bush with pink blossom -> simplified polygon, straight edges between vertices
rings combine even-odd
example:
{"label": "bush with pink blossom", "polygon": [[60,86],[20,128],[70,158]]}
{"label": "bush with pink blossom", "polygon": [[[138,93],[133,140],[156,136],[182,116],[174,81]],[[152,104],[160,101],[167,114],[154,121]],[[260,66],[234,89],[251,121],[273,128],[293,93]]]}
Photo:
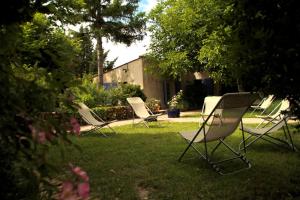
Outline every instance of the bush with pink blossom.
{"label": "bush with pink blossom", "polygon": [[85,200],[89,199],[90,193],[90,189],[89,178],[86,172],[79,167],[78,166],[74,167],[70,163],[70,167],[72,172],[74,176],[70,179],[62,182],[60,186],[60,190],[56,197],[59,200]]}

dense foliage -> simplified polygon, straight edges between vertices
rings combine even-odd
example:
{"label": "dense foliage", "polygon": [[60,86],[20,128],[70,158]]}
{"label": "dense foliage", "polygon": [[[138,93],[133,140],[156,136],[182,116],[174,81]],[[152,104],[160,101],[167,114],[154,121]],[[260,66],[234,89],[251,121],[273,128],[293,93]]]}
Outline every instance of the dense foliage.
{"label": "dense foliage", "polygon": [[127,105],[126,98],[135,96],[140,97],[145,101],[146,97],[139,85],[123,84],[119,85],[118,87],[114,87],[109,89],[105,89],[101,87],[97,87],[97,84],[93,80],[93,76],[89,75],[85,75],[81,80],[81,84],[77,87],[72,87],[71,90],[75,96],[77,101],[82,102],[86,104],[91,108],[99,106],[110,106]]}
{"label": "dense foliage", "polygon": [[[75,58],[78,51],[78,41],[65,33],[56,23],[61,22],[74,21],[75,18],[67,19],[71,16],[75,17],[75,11],[81,3],[80,1],[44,1],[13,1],[5,2],[1,7],[0,42],[0,70],[1,97],[0,106],[1,111],[0,128],[0,151],[1,156],[0,171],[1,183],[0,196],[4,199],[46,199],[61,198],[59,187],[63,180],[54,178],[55,170],[54,166],[48,161],[47,154],[50,148],[59,148],[63,154],[63,146],[72,144],[68,138],[68,134],[73,133],[79,134],[79,127],[76,119],[67,115],[54,113],[63,111],[61,105],[72,109],[70,100],[64,89],[73,85],[73,75],[72,70],[75,65]],[[89,186],[86,178],[85,182],[77,181],[81,189],[70,194],[79,199],[87,195]],[[73,15],[68,15],[63,8],[67,5],[74,11]],[[1,9],[7,9],[8,13]]]}
{"label": "dense foliage", "polygon": [[96,74],[97,72],[97,66],[96,55],[95,53],[91,35],[89,29],[82,26],[81,26],[78,33],[76,32],[73,33],[76,38],[78,38],[80,45],[80,51],[78,55],[78,65],[75,69],[75,72],[78,77],[82,77],[85,74]]}
{"label": "dense foliage", "polygon": [[283,1],[279,0],[271,1],[249,0],[245,1],[233,0],[201,0],[197,1],[183,0],[167,0],[159,3],[149,16],[152,21],[151,31],[153,36],[148,57],[153,64],[154,70],[169,76],[179,77],[188,72],[207,70],[215,81],[238,85],[239,90],[256,91],[274,94],[278,97],[288,97],[296,107],[299,107],[299,77],[297,73],[300,67],[299,63],[300,41],[298,36],[300,32],[300,19],[296,0]]}

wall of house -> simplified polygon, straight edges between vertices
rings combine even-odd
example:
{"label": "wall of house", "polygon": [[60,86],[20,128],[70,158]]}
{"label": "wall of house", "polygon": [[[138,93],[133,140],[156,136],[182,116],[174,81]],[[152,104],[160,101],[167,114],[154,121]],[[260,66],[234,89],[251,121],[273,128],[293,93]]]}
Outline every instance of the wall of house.
{"label": "wall of house", "polygon": [[145,95],[149,98],[154,98],[160,100],[162,108],[165,108],[166,106],[164,98],[164,81],[161,79],[145,71],[147,66],[145,64],[143,59],[140,60],[143,60],[143,66],[144,74],[143,72],[144,88],[143,88]]}
{"label": "wall of house", "polygon": [[105,73],[104,74],[104,85],[109,87],[114,86],[121,83],[125,83],[139,85],[145,94],[149,98],[154,98],[160,100],[162,108],[167,108],[167,103],[172,97],[174,95],[180,90],[178,89],[184,89],[188,85],[193,84],[195,79],[201,80],[205,80],[209,78],[208,73],[202,72],[190,73],[183,77],[180,82],[171,80],[162,79],[156,76],[146,72],[147,63],[145,61],[142,56],[141,57],[111,70]]}
{"label": "wall of house", "polygon": [[[160,100],[162,108],[165,108],[166,106],[167,97],[165,96],[166,92],[166,85],[164,81],[157,77],[146,72],[145,71],[146,65],[144,61],[143,56],[137,59],[125,64],[113,69],[113,70],[104,73],[104,84],[119,83],[125,83],[139,85],[144,92],[145,95],[149,98],[154,98]],[[171,95],[175,94],[174,93],[174,81],[168,82],[169,88]]]}
{"label": "wall of house", "polygon": [[140,85],[142,89],[144,88],[143,79],[143,72],[142,59],[137,59],[116,68],[108,72],[104,73],[104,78],[103,76],[104,83],[126,83],[131,84]]}

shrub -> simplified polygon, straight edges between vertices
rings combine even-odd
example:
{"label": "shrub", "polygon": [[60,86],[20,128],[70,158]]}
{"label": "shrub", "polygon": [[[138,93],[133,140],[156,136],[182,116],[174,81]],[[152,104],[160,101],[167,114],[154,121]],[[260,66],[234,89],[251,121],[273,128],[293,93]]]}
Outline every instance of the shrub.
{"label": "shrub", "polygon": [[181,89],[177,94],[173,96],[169,102],[167,103],[169,108],[169,109],[173,110],[174,109],[182,109],[184,105],[183,102],[183,92]]}
{"label": "shrub", "polygon": [[147,107],[152,111],[150,112],[157,113],[158,113],[161,106],[160,104],[160,100],[158,100],[154,98],[150,98],[146,100],[146,103]]}
{"label": "shrub", "polygon": [[126,84],[122,84],[124,85],[121,85],[122,93],[124,94],[125,98],[130,97],[139,97],[145,101],[146,99],[146,97],[139,85]]}
{"label": "shrub", "polygon": [[146,97],[141,89],[139,85],[124,84],[117,86],[119,87],[108,89],[110,90],[106,90],[102,88],[98,88],[96,84],[92,82],[92,75],[84,75],[84,76],[81,80],[80,86],[72,88],[71,91],[77,98],[77,100],[86,104],[91,108],[99,106],[110,106],[125,105],[127,104],[126,99],[128,97],[136,96],[141,97],[145,101]]}
{"label": "shrub", "polygon": [[95,107],[101,105],[109,105],[110,103],[110,98],[109,91],[107,91],[102,88],[98,88],[96,84],[92,82],[92,75],[84,75],[84,76],[81,80],[80,86],[78,87],[71,88],[72,93],[76,96],[77,100],[86,104],[90,107]]}
{"label": "shrub", "polygon": [[127,103],[126,98],[131,97],[141,97],[145,102],[146,98],[146,97],[139,85],[126,84],[122,84],[115,88],[114,88],[108,91],[109,93],[111,105],[127,105]]}
{"label": "shrub", "polygon": [[117,120],[122,120],[132,118],[133,113],[131,108],[127,106],[113,106],[111,107],[97,107],[93,108],[93,111],[100,117],[104,120],[106,121]]}

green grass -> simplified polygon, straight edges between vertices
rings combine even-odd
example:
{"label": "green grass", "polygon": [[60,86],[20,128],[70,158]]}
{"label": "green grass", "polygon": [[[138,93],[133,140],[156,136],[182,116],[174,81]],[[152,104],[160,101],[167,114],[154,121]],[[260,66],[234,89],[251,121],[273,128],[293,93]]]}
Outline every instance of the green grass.
{"label": "green grass", "polygon": [[[109,138],[105,138],[95,133],[71,139],[82,148],[81,152],[73,148],[67,148],[65,162],[71,162],[85,169],[90,177],[92,195],[101,199],[126,199],[130,200],[139,199],[228,199],[293,199],[300,198],[300,157],[298,153],[279,148],[263,141],[256,143],[248,150],[247,157],[253,165],[251,169],[232,175],[220,176],[208,166],[204,160],[196,158],[197,154],[191,149],[186,155],[183,162],[177,162],[178,157],[187,145],[177,132],[181,131],[192,130],[198,127],[198,123],[163,123],[161,128],[152,124],[151,128],[138,127],[134,128],[130,125],[115,128],[118,134]],[[237,147],[241,139],[240,130],[227,139],[232,146]],[[64,166],[59,158],[56,150],[50,153],[52,162]],[[293,134],[296,145],[300,146],[300,137],[298,132]],[[222,148],[218,155],[223,156]]]}
{"label": "green grass", "polygon": [[274,100],[272,103],[266,110],[263,114],[261,114],[262,110],[258,111],[256,111],[252,113],[253,110],[251,109],[249,109],[249,111],[245,113],[244,117],[246,118],[255,117],[257,116],[255,115],[267,115],[275,109],[277,105],[282,101],[280,100]]}

